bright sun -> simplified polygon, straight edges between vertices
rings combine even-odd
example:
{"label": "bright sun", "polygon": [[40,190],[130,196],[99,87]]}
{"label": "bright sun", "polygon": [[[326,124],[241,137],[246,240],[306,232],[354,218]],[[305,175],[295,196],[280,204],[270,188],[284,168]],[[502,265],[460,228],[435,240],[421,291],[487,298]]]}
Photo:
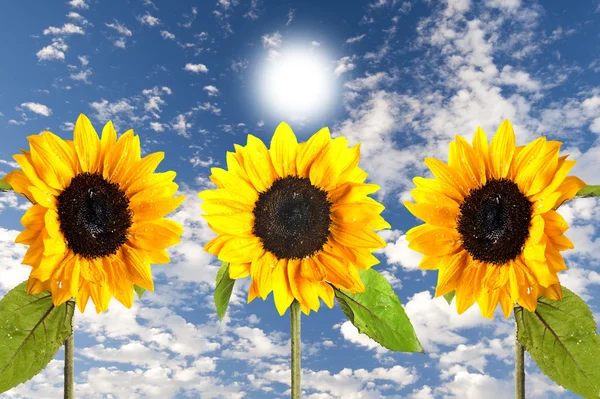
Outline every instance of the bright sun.
{"label": "bright sun", "polygon": [[296,49],[295,50],[273,55],[265,62],[262,72],[261,86],[263,97],[270,110],[280,117],[295,119],[303,119],[324,111],[328,108],[333,94],[333,74],[324,57],[316,53],[315,49],[308,50]]}

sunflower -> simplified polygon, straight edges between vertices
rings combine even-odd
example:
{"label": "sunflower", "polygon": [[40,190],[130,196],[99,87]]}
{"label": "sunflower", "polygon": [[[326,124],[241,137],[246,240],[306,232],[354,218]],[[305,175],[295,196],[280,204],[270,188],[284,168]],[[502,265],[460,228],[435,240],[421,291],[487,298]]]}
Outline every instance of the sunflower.
{"label": "sunflower", "polygon": [[573,198],[585,184],[579,178],[567,175],[576,162],[559,155],[561,143],[541,137],[525,146],[516,146],[514,130],[507,119],[501,125],[489,146],[485,132],[481,128],[477,129],[472,145],[459,136],[450,145],[448,165],[434,158],[426,158],[425,163],[434,175],[433,180],[417,177],[413,180],[417,187],[410,192],[417,203],[404,202],[411,214],[427,223],[409,230],[406,235],[410,248],[425,254],[419,266],[423,270],[438,270],[436,297],[455,290],[457,311],[460,315],[477,301],[483,316],[491,318],[499,302],[507,319],[515,303],[531,311],[535,311],[539,295],[555,300],[562,299],[558,272],[567,269],[560,252],[574,247],[564,233],[569,227],[556,209],[564,202]]}
{"label": "sunflower", "polygon": [[233,280],[251,275],[248,302],[259,296],[264,300],[272,290],[278,314],[283,315],[294,299],[298,300],[305,315],[320,308],[320,297],[329,307],[333,307],[334,291],[332,286],[353,292],[363,292],[365,288],[356,269],[367,269],[380,262],[371,253],[387,244],[373,231],[391,227],[380,215],[385,207],[366,195],[379,190],[376,184],[364,184],[367,174],[358,167],[360,152],[359,144],[349,149],[345,137],[331,139],[329,130],[325,127],[315,134],[305,143],[299,143],[290,127],[284,122],[277,127],[268,150],[260,139],[249,134],[246,147],[235,145],[236,153],[228,152],[226,157],[228,170],[213,168],[210,178],[219,189],[201,192],[203,216],[218,236],[206,245],[204,249],[225,262],[229,262],[229,275]]}
{"label": "sunflower", "polygon": [[33,203],[21,220],[26,229],[18,235],[15,242],[30,245],[22,262],[32,267],[27,288],[29,295],[51,290],[55,307],[74,297],[82,313],[91,296],[98,312],[105,311],[112,296],[128,308],[132,307],[134,284],[153,291],[150,264],[169,263],[169,257],[164,249],[179,242],[183,229],[178,223],[162,218],[182,204],[184,197],[172,197],[179,187],[173,181],[176,172],[154,173],[165,153],[153,153],[141,159],[139,138],[130,129],[117,140],[111,121],[105,125],[100,139],[86,116],[81,114],[75,126],[73,141],[63,140],[50,132],[28,137],[31,149],[13,157],[23,169],[8,174],[4,180]]}

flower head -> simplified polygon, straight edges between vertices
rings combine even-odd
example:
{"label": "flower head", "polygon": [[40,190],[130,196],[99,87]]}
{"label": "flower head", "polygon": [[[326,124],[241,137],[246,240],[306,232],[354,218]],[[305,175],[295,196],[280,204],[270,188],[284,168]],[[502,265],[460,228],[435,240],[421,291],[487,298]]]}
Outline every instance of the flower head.
{"label": "flower head", "polygon": [[219,189],[201,192],[203,216],[218,236],[207,244],[205,249],[229,265],[230,278],[237,279],[251,275],[252,282],[249,291],[248,302],[259,296],[264,299],[273,290],[275,304],[280,314],[284,313],[294,299],[298,300],[304,313],[318,310],[320,306],[319,296],[329,307],[333,306],[334,292],[332,286],[354,292],[365,291],[356,269],[367,269],[380,262],[371,254],[375,249],[385,247],[385,242],[373,231],[391,227],[380,215],[385,207],[366,195],[376,192],[380,188],[373,184],[364,184],[367,174],[358,167],[360,153],[359,144],[349,149],[345,137],[331,138],[328,128],[321,129],[305,143],[299,143],[288,124],[281,123],[276,130],[269,149],[256,137],[249,135],[246,147],[236,146],[236,153],[227,152],[227,170],[213,167],[211,179]]}
{"label": "flower head", "polygon": [[31,149],[13,157],[23,169],[11,172],[4,179],[15,191],[23,195],[33,203],[21,220],[26,229],[16,238],[15,242],[30,245],[22,262],[32,267],[28,284],[28,293],[33,294],[50,289],[55,307],[74,297],[82,313],[91,296],[98,312],[106,310],[112,296],[129,308],[133,305],[133,284],[153,291],[150,264],[169,263],[169,258],[165,249],[179,242],[183,229],[178,223],[162,218],[182,204],[183,197],[173,197],[178,187],[174,182],[175,172],[153,173],[165,154],[156,152],[141,159],[139,138],[130,129],[118,139],[111,121],[104,126],[101,140],[86,116],[81,114],[75,126],[73,141],[63,140],[50,132],[28,137]]}
{"label": "flower head", "polygon": [[567,175],[576,162],[559,155],[561,143],[541,137],[525,146],[516,146],[514,131],[507,119],[502,124],[488,147],[487,136],[479,127],[471,144],[459,136],[450,145],[449,164],[428,157],[424,161],[434,175],[434,179],[414,178],[416,188],[410,192],[417,203],[404,203],[411,213],[426,223],[409,230],[406,235],[410,248],[424,254],[419,267],[426,270],[438,270],[437,296],[456,290],[456,304],[458,313],[462,313],[477,301],[483,316],[491,318],[499,302],[507,318],[516,303],[531,311],[535,310],[539,296],[555,299],[562,299],[558,272],[567,268],[559,251],[573,248],[573,244],[563,234],[569,227],[556,209],[564,202],[573,198],[585,184],[578,178]]}

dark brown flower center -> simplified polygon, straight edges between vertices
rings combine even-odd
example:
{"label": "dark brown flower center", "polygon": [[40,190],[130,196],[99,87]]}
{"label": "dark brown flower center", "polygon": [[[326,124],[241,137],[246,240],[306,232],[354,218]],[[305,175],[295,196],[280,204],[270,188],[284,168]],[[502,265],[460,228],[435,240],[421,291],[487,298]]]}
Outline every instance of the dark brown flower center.
{"label": "dark brown flower center", "polygon": [[461,204],[457,230],[461,234],[463,246],[475,260],[500,265],[514,259],[522,252],[525,242],[529,236],[530,223],[532,218],[532,204],[513,181],[506,179],[494,179],[489,181],[481,188],[471,191]]}
{"label": "dark brown flower center", "polygon": [[253,234],[261,239],[264,249],[271,252],[279,259],[294,259],[309,256],[322,249],[329,236],[329,228],[331,223],[330,210],[332,204],[329,200],[326,192],[312,185],[309,179],[295,176],[290,176],[277,179],[267,191],[260,193],[253,212],[255,217]]}
{"label": "dark brown flower center", "polygon": [[115,253],[127,241],[127,233],[132,224],[131,212],[129,208],[129,200],[117,184],[105,180],[101,174],[91,174],[86,172],[78,175],[72,179],[71,183],[58,197],[58,211],[60,228],[69,246],[74,253],[90,259],[102,257]]}

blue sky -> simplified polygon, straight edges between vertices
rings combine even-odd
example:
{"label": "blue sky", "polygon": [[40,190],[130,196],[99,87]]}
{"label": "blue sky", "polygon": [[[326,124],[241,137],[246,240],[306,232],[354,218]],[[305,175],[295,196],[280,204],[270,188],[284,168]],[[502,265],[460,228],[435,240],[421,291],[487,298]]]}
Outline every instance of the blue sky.
{"label": "blue sky", "polygon": [[[219,325],[211,297],[219,262],[201,249],[214,235],[200,215],[198,191],[212,187],[209,168],[224,165],[225,154],[252,133],[268,143],[278,122],[286,119],[303,142],[323,125],[362,147],[361,166],[382,189],[376,196],[387,207],[384,216],[394,228],[381,233],[389,246],[377,254],[382,262],[376,267],[392,282],[426,350],[426,355],[391,353],[356,332],[337,306],[303,318],[303,386],[306,398],[504,398],[513,396],[513,319],[504,320],[499,310],[493,322],[482,318],[476,305],[460,317],[442,298],[432,299],[437,273],[417,270],[420,256],[407,248],[404,232],[419,223],[400,203],[409,198],[412,177],[425,174],[424,156],[446,157],[448,143],[457,133],[470,139],[479,125],[491,135],[504,118],[512,120],[520,144],[542,135],[565,142],[563,149],[579,162],[573,173],[591,184],[600,182],[600,2],[579,2],[576,8],[559,1],[484,0],[404,1],[234,1],[71,0],[67,2],[4,2],[0,7],[2,62],[0,66],[0,176],[16,166],[11,156],[27,144],[25,137],[47,129],[67,139],[79,113],[87,113],[98,130],[111,119],[120,133],[132,127],[141,137],[144,152],[166,151],[161,170],[177,170],[180,191],[189,198],[172,217],[186,226],[183,242],[171,250],[173,263],[153,267],[156,293],[149,293],[129,311],[114,300],[108,312],[97,316],[92,306],[76,317],[76,380],[77,398],[283,398],[289,396],[289,318],[278,316],[271,299],[245,304],[248,280],[237,282],[228,317]],[[332,87],[329,105],[310,115],[294,115],[274,110],[262,93],[262,70],[293,49],[325,58],[325,74]],[[559,209],[571,226],[567,233],[577,248],[564,253],[570,269],[560,276],[563,284],[586,299],[600,320],[600,260],[592,255],[600,251],[600,200],[581,198]],[[19,264],[26,249],[13,243],[27,202],[11,194],[0,197],[0,296],[28,277],[29,268]],[[54,398],[62,396],[62,349],[44,372],[28,382],[2,395],[7,398]],[[576,397],[551,383],[527,356],[528,398],[567,398]]]}

